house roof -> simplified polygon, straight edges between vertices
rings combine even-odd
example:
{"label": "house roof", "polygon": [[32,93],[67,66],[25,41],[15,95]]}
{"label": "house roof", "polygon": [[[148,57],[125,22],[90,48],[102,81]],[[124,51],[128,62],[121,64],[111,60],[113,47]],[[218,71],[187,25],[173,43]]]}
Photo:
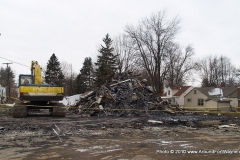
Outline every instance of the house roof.
{"label": "house roof", "polygon": [[[220,94],[223,94],[223,97],[230,97],[234,98],[232,97],[237,97],[237,87],[222,87],[220,88],[223,93]],[[209,93],[209,92],[215,90],[213,89],[217,89],[213,87],[202,87],[200,88],[193,88],[198,90],[199,90],[199,91],[208,97],[210,96]]]}
{"label": "house roof", "polygon": [[[166,88],[170,88],[172,90],[180,90],[181,87],[177,86],[170,86]],[[167,96],[167,91],[165,89],[162,94],[160,96],[162,97]],[[165,91],[165,92],[164,93],[164,91]]]}
{"label": "house roof", "polygon": [[167,95],[166,91],[165,93],[163,93],[159,96],[163,97],[161,96],[167,96]]}
{"label": "house roof", "polygon": [[238,87],[225,87],[221,88],[223,89],[223,94],[224,92],[223,96],[226,97],[233,98],[237,98],[238,96]]}
{"label": "house roof", "polygon": [[184,86],[179,88],[181,89],[176,93],[175,92],[174,96],[180,96],[191,86]]}
{"label": "house roof", "polygon": [[173,90],[180,90],[181,87],[177,86],[171,86],[169,87]]}
{"label": "house roof", "polygon": [[230,97],[228,98],[238,98],[238,92],[240,91],[236,90],[228,96]]}

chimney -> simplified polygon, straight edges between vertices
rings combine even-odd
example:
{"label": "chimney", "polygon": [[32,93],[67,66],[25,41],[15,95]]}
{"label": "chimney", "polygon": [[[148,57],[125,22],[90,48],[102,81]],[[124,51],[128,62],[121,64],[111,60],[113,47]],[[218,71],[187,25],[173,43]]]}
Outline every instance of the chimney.
{"label": "chimney", "polygon": [[220,87],[225,87],[225,82],[221,82]]}

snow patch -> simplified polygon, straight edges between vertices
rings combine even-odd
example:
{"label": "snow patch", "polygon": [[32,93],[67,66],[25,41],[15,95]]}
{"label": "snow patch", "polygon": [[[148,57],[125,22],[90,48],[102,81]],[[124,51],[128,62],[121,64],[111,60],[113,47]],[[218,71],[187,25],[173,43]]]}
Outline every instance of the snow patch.
{"label": "snow patch", "polygon": [[207,93],[211,96],[221,96],[222,97],[223,96],[223,92],[221,88],[215,88],[211,90]]}
{"label": "snow patch", "polygon": [[66,106],[72,106],[76,105],[76,104],[80,99],[81,94],[78,94],[76,95],[64,97],[65,98],[61,101],[59,102],[62,103]]}

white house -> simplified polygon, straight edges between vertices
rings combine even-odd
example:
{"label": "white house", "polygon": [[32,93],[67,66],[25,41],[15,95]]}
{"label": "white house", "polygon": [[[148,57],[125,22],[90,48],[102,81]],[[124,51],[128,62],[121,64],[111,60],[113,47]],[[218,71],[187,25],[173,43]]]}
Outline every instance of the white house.
{"label": "white house", "polygon": [[161,96],[162,99],[167,101],[172,105],[177,105],[181,107],[184,105],[184,96],[194,87],[190,86],[181,86],[183,87],[175,86],[171,86],[164,89],[164,94],[162,95]]}
{"label": "white house", "polygon": [[6,87],[4,87],[0,85],[0,102],[1,104],[6,102]]}
{"label": "white house", "polygon": [[219,88],[209,87],[204,87],[200,88],[193,88],[189,93],[185,95],[184,102],[184,109],[197,110],[207,110],[226,111],[231,111],[235,110],[236,111],[238,107],[238,88],[236,87],[223,87]]}
{"label": "white house", "polygon": [[179,88],[181,89],[176,93],[172,96],[175,98],[175,105],[177,105],[182,108],[184,105],[184,96],[192,90],[194,88],[191,86],[184,86]]}

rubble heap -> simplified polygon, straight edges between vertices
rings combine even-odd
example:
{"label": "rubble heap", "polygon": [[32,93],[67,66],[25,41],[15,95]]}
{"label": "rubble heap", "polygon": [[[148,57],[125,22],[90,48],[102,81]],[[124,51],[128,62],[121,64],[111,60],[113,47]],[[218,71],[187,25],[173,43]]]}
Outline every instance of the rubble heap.
{"label": "rubble heap", "polygon": [[119,116],[126,115],[131,115],[148,114],[154,111],[158,112],[163,111],[172,112],[171,108],[166,101],[162,101],[162,99],[153,92],[146,84],[146,80],[141,80],[143,81],[138,80],[137,76],[133,76],[132,72],[126,72],[118,75],[117,80],[113,80],[109,81],[103,85],[98,90],[87,92],[81,95],[80,100],[75,107],[78,109],[73,112],[77,112],[79,114],[89,113],[91,115],[108,115],[106,116],[113,115]]}

